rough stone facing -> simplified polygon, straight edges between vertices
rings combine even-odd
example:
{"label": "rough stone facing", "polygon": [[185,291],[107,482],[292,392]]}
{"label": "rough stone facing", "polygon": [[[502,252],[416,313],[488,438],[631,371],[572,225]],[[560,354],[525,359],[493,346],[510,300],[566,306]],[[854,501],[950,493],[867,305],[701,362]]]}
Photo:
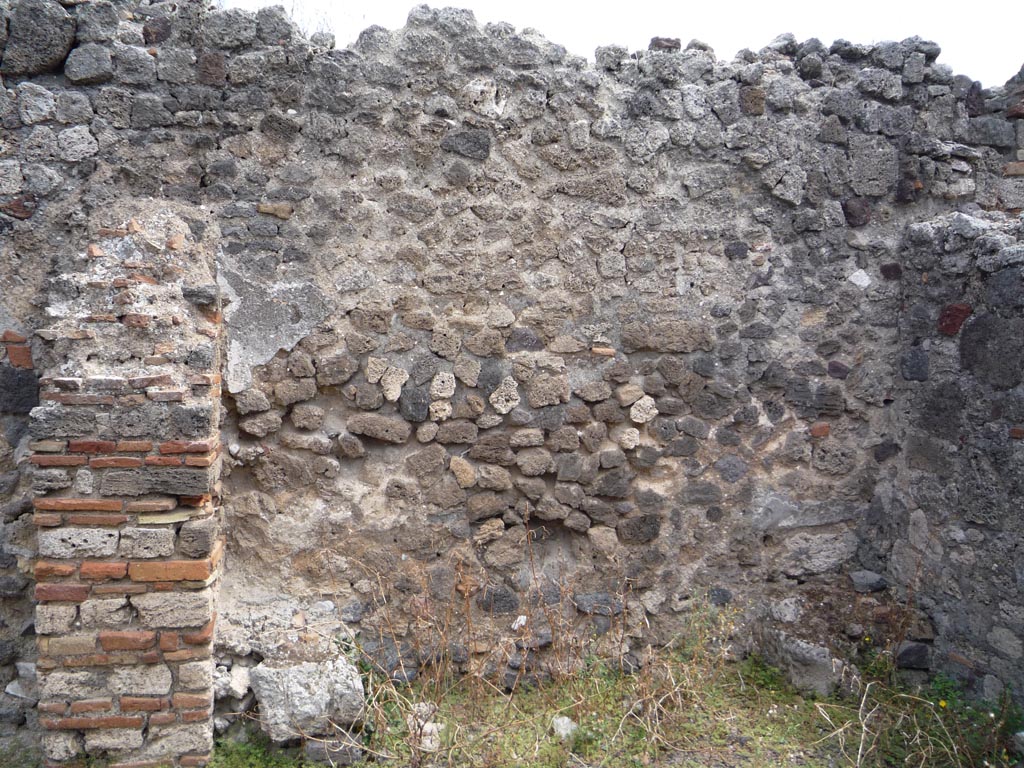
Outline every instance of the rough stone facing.
{"label": "rough stone facing", "polygon": [[[986,695],[1020,679],[1022,597],[1010,570],[1020,536],[1022,408],[1022,128],[1019,79],[986,93],[936,63],[938,46],[916,39],[872,46],[801,44],[790,36],[729,63],[698,47],[658,38],[646,52],[601,48],[594,68],[533,33],[476,24],[468,12],[417,8],[402,31],[369,30],[345,53],[303,38],[279,10],[205,12],[200,3],[129,11],[106,3],[14,0],[4,31],[0,120],[12,141],[0,167],[0,228],[23,270],[0,294],[0,492],[13,552],[39,551],[31,590],[14,557],[0,562],[11,658],[23,657],[34,596],[41,699],[111,697],[115,719],[86,723],[41,710],[49,760],[105,750],[130,763],[201,756],[251,701],[249,671],[257,661],[283,671],[325,656],[324,639],[360,629],[364,654],[398,680],[417,675],[423,621],[446,606],[457,635],[472,626],[474,646],[444,649],[460,665],[481,645],[529,649],[531,654],[486,668],[498,678],[544,671],[556,603],[599,653],[621,639],[663,643],[682,629],[694,595],[750,608],[737,640],[774,656],[810,689],[827,690],[832,652],[853,651],[849,613],[881,639],[873,608],[921,598],[901,664],[944,668]],[[102,663],[109,653],[127,654],[115,677]],[[167,711],[132,700],[169,695]]]}

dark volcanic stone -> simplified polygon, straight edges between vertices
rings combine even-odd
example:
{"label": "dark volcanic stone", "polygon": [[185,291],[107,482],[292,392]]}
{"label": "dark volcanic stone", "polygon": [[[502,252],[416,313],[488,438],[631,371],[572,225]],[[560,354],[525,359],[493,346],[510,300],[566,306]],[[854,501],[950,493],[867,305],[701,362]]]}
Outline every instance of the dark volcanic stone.
{"label": "dark volcanic stone", "polygon": [[489,156],[491,148],[491,137],[486,130],[472,130],[458,131],[450,133],[443,138],[440,145],[443,150],[476,160],[486,160]]}
{"label": "dark volcanic stone", "polygon": [[896,455],[901,451],[900,446],[896,443],[888,440],[881,443],[874,448],[873,455],[876,462],[881,463]]}
{"label": "dark volcanic stone", "polygon": [[0,598],[19,598],[29,582],[25,577],[18,575],[4,576],[0,578]]}
{"label": "dark volcanic stone", "polygon": [[724,252],[727,257],[731,260],[745,258],[750,249],[747,244],[741,241],[733,241],[725,245]]}
{"label": "dark volcanic stone", "polygon": [[8,20],[8,37],[0,68],[2,75],[31,75],[54,71],[60,68],[74,43],[76,24],[74,18],[67,13],[56,0],[19,0]]}
{"label": "dark volcanic stone", "polygon": [[890,280],[899,280],[902,276],[902,268],[900,264],[896,263],[887,263],[880,266],[880,272],[883,278]]}
{"label": "dark volcanic stone", "polygon": [[624,498],[628,496],[630,491],[630,485],[633,475],[631,471],[624,466],[604,473],[597,478],[588,488],[588,492],[593,495],[615,498]]}
{"label": "dark volcanic stone", "polygon": [[1019,315],[1024,303],[1024,282],[1021,269],[1016,267],[1001,270],[990,275],[986,285],[986,303],[990,309],[1003,316]]}
{"label": "dark volcanic stone", "polygon": [[747,474],[748,466],[746,462],[738,456],[732,455],[727,455],[715,462],[714,466],[723,480],[728,483],[733,483],[737,482]]}
{"label": "dark volcanic stone", "polygon": [[431,401],[429,392],[426,388],[408,387],[403,389],[398,401],[399,411],[402,417],[410,422],[418,423],[426,421],[429,416],[429,406]]}
{"label": "dark volcanic stone", "polygon": [[545,347],[543,340],[539,337],[533,329],[525,327],[513,327],[506,343],[506,349],[508,352],[531,351],[542,351]]}
{"label": "dark volcanic stone", "polygon": [[590,615],[607,616],[619,615],[623,610],[622,602],[611,594],[603,592],[585,593],[576,592],[573,596],[573,601],[579,611]]}
{"label": "dark volcanic stone", "polygon": [[872,571],[864,570],[850,572],[849,577],[855,591],[861,593],[868,593],[881,591],[887,588],[888,584],[884,576]]}
{"label": "dark volcanic stone", "polygon": [[848,225],[852,227],[859,227],[864,226],[870,222],[871,216],[871,206],[869,200],[862,198],[852,198],[842,202],[842,208]]}
{"label": "dark volcanic stone", "polygon": [[895,659],[897,667],[903,669],[915,669],[926,670],[930,668],[931,649],[927,644],[911,641],[903,641],[898,646]]}
{"label": "dark volcanic stone", "polygon": [[16,414],[26,414],[39,404],[38,388],[38,381],[35,373],[31,370],[15,368],[5,365],[0,365],[0,412]]}
{"label": "dark volcanic stone", "polygon": [[483,610],[492,614],[509,614],[519,610],[519,597],[508,587],[499,584],[497,585],[487,585],[479,594],[476,601],[478,606]]}
{"label": "dark volcanic stone", "polygon": [[926,350],[919,346],[913,347],[902,354],[900,360],[900,369],[902,377],[908,381],[927,381],[929,377],[929,356]]}
{"label": "dark volcanic stone", "polygon": [[846,379],[851,371],[851,367],[839,361],[833,360],[828,362],[827,373],[829,377],[837,379]]}
{"label": "dark volcanic stone", "polygon": [[679,52],[681,48],[681,39],[677,38],[653,37],[650,42],[648,50],[653,51]]}
{"label": "dark volcanic stone", "polygon": [[165,41],[171,36],[172,30],[172,26],[170,20],[165,17],[156,17],[148,20],[143,27],[143,34],[144,42],[148,45],[154,45]]}
{"label": "dark volcanic stone", "polygon": [[721,501],[723,496],[721,489],[712,483],[704,481],[688,482],[679,495],[679,499],[682,503],[699,505],[710,504],[714,504]]}
{"label": "dark volcanic stone", "polygon": [[960,344],[960,359],[962,368],[971,372],[980,380],[998,389],[1009,389],[1021,383],[1024,366],[1024,320],[1001,318],[991,314],[982,314],[964,326]]}
{"label": "dark volcanic stone", "polygon": [[729,589],[721,587],[714,587],[709,590],[708,595],[709,602],[713,605],[718,606],[723,606],[729,604],[733,598],[733,594]]}
{"label": "dark volcanic stone", "polygon": [[637,517],[629,518],[620,521],[617,526],[618,536],[623,543],[634,544],[643,544],[653,540],[659,535],[661,524],[661,517],[656,514],[645,514]]}

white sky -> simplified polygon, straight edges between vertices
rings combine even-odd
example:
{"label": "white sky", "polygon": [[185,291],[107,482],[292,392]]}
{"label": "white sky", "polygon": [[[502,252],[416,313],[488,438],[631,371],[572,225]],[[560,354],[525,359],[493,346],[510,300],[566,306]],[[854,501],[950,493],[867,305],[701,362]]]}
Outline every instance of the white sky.
{"label": "white sky", "polygon": [[[741,48],[759,49],[783,32],[793,32],[800,41],[816,36],[828,46],[837,37],[861,43],[903,39],[915,35],[938,42],[943,50],[939,60],[950,65],[956,74],[966,74],[987,87],[1002,85],[1024,65],[1024,45],[1020,44],[1024,18],[1024,5],[1018,0],[1000,0],[974,3],[943,0],[704,0],[645,0],[570,2],[559,0],[453,0],[427,3],[436,7],[451,5],[473,9],[478,22],[507,21],[519,28],[532,27],[573,53],[592,59],[598,45],[619,44],[634,50],[646,49],[651,36],[678,37],[685,44],[695,37],[713,46],[719,58],[730,59]],[[376,24],[391,29],[402,27],[415,0],[374,0],[360,3],[343,0],[223,0],[225,6],[251,9],[282,3],[306,32],[329,30],[335,34],[338,47],[346,47],[366,27]]]}

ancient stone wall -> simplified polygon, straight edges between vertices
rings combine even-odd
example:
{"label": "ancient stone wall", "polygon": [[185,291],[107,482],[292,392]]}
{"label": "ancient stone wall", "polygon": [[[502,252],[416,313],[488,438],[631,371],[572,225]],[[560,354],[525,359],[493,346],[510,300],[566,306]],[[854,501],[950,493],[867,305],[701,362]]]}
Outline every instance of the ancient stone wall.
{"label": "ancient stone wall", "polygon": [[[292,674],[356,686],[331,664],[350,645],[400,679],[437,660],[518,685],[593,649],[635,662],[644,644],[670,641],[703,602],[738,609],[737,652],[757,646],[811,689],[834,686],[833,658],[852,658],[866,636],[897,641],[901,667],[948,670],[990,698],[1008,683],[1023,691],[1024,573],[1020,569],[1024,400],[1021,338],[1024,79],[988,92],[938,62],[939,46],[916,38],[873,46],[780,39],[724,63],[703,45],[657,38],[647,52],[599,48],[594,66],[538,36],[452,10],[414,9],[404,30],[368,29],[349,50],[300,36],[280,9],[209,11],[198,4],[17,0],[4,7],[0,212],[5,358],[0,362],[5,559],[4,722],[40,725],[48,758],[61,763],[84,751],[135,765],[166,758],[201,765],[212,740],[256,702],[274,739],[331,733],[321,711],[279,709]],[[35,579],[35,621],[26,597]]]}

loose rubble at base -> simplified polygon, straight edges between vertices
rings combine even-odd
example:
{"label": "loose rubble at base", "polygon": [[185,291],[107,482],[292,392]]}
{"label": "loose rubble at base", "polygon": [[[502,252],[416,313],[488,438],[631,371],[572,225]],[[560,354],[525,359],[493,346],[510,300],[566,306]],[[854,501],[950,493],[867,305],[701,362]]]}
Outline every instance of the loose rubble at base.
{"label": "loose rubble at base", "polygon": [[865,639],[900,641],[896,659],[909,676],[942,670],[983,698],[1024,691],[1024,296],[1024,72],[988,91],[939,62],[939,45],[917,38],[871,46],[780,37],[727,63],[702,44],[657,37],[646,52],[600,47],[593,65],[529,30],[476,22],[469,11],[416,7],[400,31],[370,27],[346,50],[322,33],[306,40],[278,6],[254,13],[155,0],[0,0],[0,427],[1,739],[39,744],[55,766],[88,754],[124,766],[205,765],[216,733],[235,732],[258,703],[262,728],[278,742],[307,736],[310,757],[341,763],[357,759],[362,687],[354,662],[372,663],[400,681],[439,661],[515,686],[543,678],[566,637],[637,663],[644,645],[669,642],[697,609],[737,611],[736,654],[758,649],[808,691],[831,692]]}

